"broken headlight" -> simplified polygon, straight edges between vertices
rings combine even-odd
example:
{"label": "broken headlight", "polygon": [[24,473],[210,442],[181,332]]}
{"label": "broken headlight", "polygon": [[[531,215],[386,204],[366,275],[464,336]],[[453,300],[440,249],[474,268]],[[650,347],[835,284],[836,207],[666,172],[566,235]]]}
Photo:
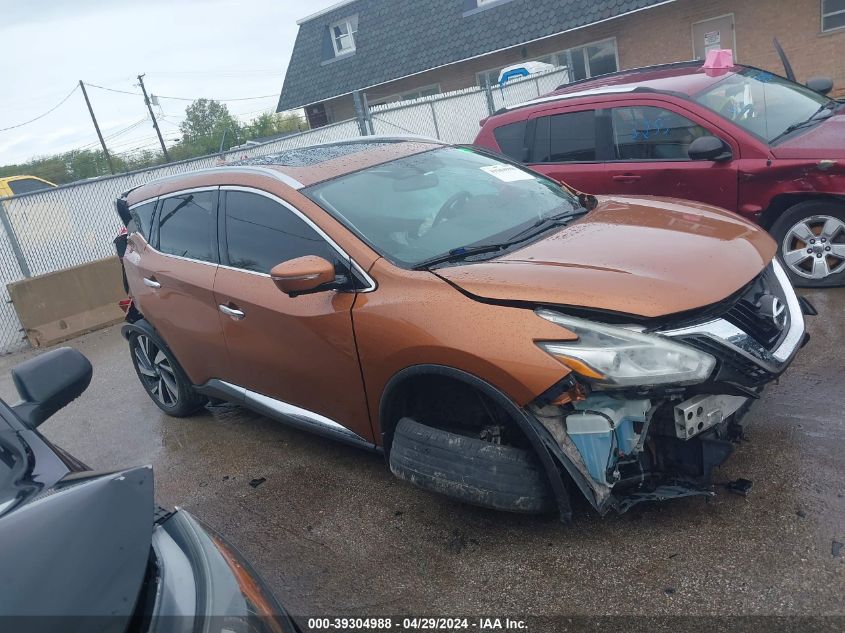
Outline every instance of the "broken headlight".
{"label": "broken headlight", "polygon": [[646,334],[623,328],[562,315],[549,310],[539,309],[537,315],[565,328],[578,336],[577,340],[569,341],[539,342],[540,347],[593,384],[611,387],[657,385],[662,384],[690,384],[705,381],[714,368],[715,360],[711,355],[660,336]]}

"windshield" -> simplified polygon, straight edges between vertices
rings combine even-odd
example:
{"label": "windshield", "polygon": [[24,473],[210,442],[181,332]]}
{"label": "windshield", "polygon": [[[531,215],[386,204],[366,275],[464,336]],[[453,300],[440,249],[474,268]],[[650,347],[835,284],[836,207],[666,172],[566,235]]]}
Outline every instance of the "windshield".
{"label": "windshield", "polygon": [[342,221],[381,254],[393,262],[410,267],[460,248],[501,242],[525,230],[544,218],[581,210],[576,198],[555,182],[511,163],[464,148],[444,147],[379,165],[310,187],[306,192],[309,197]]}
{"label": "windshield", "polygon": [[710,88],[694,97],[695,101],[727,118],[752,133],[770,142],[782,135],[790,126],[806,121],[820,110],[830,99],[810,89],[773,74],[757,69],[747,68],[735,74],[730,74]]}

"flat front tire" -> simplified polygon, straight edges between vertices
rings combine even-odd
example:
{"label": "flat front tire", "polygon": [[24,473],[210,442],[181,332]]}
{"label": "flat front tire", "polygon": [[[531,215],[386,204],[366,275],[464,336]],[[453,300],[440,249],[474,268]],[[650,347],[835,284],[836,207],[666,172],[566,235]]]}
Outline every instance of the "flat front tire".
{"label": "flat front tire", "polygon": [[394,434],[389,459],[391,471],[398,477],[425,489],[443,494],[473,505],[512,512],[533,514],[548,511],[554,508],[552,491],[536,458],[532,452],[520,448],[496,444],[452,433],[421,424],[406,416],[399,421]]}
{"label": "flat front tire", "polygon": [[185,417],[194,413],[206,403],[206,398],[196,393],[186,376],[170,353],[148,334],[133,332],[129,338],[129,343],[132,360],[137,376],[148,395],[161,410],[173,417]]}
{"label": "flat front tire", "polygon": [[845,204],[835,200],[811,200],[796,204],[785,211],[772,225],[771,232],[778,244],[778,254],[794,285],[805,287],[821,287],[840,286],[845,284]]}

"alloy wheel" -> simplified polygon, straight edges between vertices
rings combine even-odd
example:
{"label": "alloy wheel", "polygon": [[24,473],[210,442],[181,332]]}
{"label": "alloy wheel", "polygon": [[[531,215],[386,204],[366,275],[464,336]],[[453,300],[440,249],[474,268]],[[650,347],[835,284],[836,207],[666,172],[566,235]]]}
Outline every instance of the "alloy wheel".
{"label": "alloy wheel", "polygon": [[845,222],[835,217],[822,215],[814,215],[797,222],[787,231],[782,244],[783,261],[792,272],[807,279],[820,280],[845,270]]}
{"label": "alloy wheel", "polygon": [[166,407],[175,407],[179,401],[179,390],[174,369],[169,359],[163,351],[146,335],[138,335],[133,350],[140,378],[151,395],[161,404]]}

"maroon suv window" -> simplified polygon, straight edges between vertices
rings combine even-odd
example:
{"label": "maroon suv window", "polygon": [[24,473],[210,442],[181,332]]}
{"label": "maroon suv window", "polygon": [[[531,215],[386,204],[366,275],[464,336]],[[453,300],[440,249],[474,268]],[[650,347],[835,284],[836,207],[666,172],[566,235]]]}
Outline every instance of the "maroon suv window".
{"label": "maroon suv window", "polygon": [[709,134],[703,127],[676,113],[662,108],[650,106],[613,107],[611,116],[616,160],[642,161],[647,160],[689,160],[688,153],[689,146],[695,139]]}
{"label": "maroon suv window", "polygon": [[532,162],[538,163],[547,162],[589,162],[596,161],[596,116],[593,110],[580,111],[560,114],[537,118],[532,156]]}

